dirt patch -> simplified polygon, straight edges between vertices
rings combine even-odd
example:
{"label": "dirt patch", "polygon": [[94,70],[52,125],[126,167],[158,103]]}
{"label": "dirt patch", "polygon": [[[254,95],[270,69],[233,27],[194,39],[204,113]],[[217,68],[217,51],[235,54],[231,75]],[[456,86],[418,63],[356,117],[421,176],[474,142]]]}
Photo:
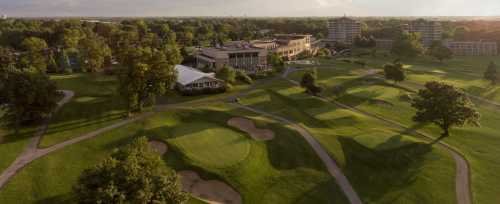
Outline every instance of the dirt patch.
{"label": "dirt patch", "polygon": [[150,142],[149,140],[149,145],[158,153],[161,155],[164,155],[167,151],[168,149],[167,144],[164,143],[164,142],[156,140],[151,140]]}
{"label": "dirt patch", "polygon": [[260,129],[255,126],[254,122],[248,119],[239,117],[235,117],[237,118],[232,118],[226,123],[230,126],[240,129],[240,130],[248,133],[253,139],[258,140],[272,140],[274,137],[274,132],[268,129]]}
{"label": "dirt patch", "polygon": [[190,171],[182,171],[177,173],[179,174],[181,181],[183,190],[190,193],[194,196],[203,200],[211,204],[242,204],[242,199],[239,193],[230,186],[223,182],[215,180],[210,180],[206,181],[200,178],[196,172]]}

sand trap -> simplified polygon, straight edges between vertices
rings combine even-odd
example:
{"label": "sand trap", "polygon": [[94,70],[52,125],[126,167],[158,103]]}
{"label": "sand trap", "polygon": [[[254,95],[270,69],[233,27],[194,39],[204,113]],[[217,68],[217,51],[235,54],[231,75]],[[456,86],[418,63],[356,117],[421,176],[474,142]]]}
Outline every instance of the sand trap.
{"label": "sand trap", "polygon": [[164,142],[156,140],[151,140],[150,142],[149,140],[149,145],[157,152],[161,155],[164,155],[167,151],[168,150],[167,146]]}
{"label": "sand trap", "polygon": [[268,129],[262,129],[256,128],[254,122],[248,119],[244,118],[237,117],[229,120],[228,120],[227,124],[233,127],[235,127],[243,131],[248,133],[253,139],[258,140],[272,140],[274,137],[274,132]]}
{"label": "sand trap", "polygon": [[220,181],[214,180],[210,180],[206,181],[200,178],[196,172],[190,171],[182,171],[177,173],[181,180],[183,190],[190,193],[194,196],[203,200],[211,204],[242,204],[242,199],[240,194],[231,187],[225,183]]}

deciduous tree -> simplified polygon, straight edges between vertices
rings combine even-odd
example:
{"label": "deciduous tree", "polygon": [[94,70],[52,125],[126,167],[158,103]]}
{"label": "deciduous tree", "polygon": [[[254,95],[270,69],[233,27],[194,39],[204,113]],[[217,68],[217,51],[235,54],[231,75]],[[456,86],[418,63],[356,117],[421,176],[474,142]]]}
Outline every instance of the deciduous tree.
{"label": "deciduous tree", "polygon": [[417,33],[412,33],[402,32],[394,42],[391,51],[394,54],[401,57],[407,57],[411,58],[415,57],[419,55],[423,52],[423,47],[420,41],[420,37]]}
{"label": "deciduous tree", "polygon": [[453,52],[447,47],[442,44],[442,42],[435,42],[429,49],[427,53],[428,53],[428,55],[433,57],[442,62],[447,59],[451,59],[453,55]]}
{"label": "deciduous tree", "polygon": [[473,104],[463,91],[461,91],[454,87],[440,82],[429,82],[425,85],[425,89],[419,90],[417,97],[413,99],[412,106],[417,110],[416,114],[413,118],[414,121],[423,123],[430,122],[436,124],[443,130],[442,137],[450,136],[449,129],[455,126],[462,126],[469,124],[479,126],[480,115]]}
{"label": "deciduous tree", "polygon": [[47,75],[34,70],[30,70],[26,69],[22,70],[14,69],[3,70],[6,72],[2,78],[3,83],[0,87],[0,97],[6,105],[1,107],[6,108],[6,113],[4,117],[8,122],[15,126],[16,132],[21,125],[36,122],[48,117],[52,112],[56,108],[59,94],[56,89],[57,89],[55,83],[51,81]]}
{"label": "deciduous tree", "polygon": [[315,69],[305,73],[302,78],[301,83],[300,82],[301,87],[305,88],[307,93],[317,96],[318,94],[322,92],[323,88],[316,83],[317,76],[317,72]]}
{"label": "deciduous tree", "polygon": [[147,138],[143,137],[136,140],[131,144],[114,152],[111,156],[93,168],[85,170],[80,177],[77,184],[74,189],[78,203],[142,203],[146,204],[161,203],[178,204],[185,203],[189,199],[188,194],[182,191],[177,175],[172,171],[167,170],[159,156],[149,147]]}
{"label": "deciduous tree", "polygon": [[88,36],[80,41],[79,47],[80,53],[79,51],[80,60],[82,63],[82,67],[84,71],[89,72],[96,72],[102,69],[105,63],[105,59],[109,59],[111,55],[111,51],[108,45],[106,44],[105,39],[95,34],[90,35],[92,36]]}
{"label": "deciduous tree", "polygon": [[393,80],[394,82],[395,83],[403,81],[406,79],[406,75],[404,71],[403,66],[401,63],[393,63],[384,65],[384,74],[386,79],[389,80]]}
{"label": "deciduous tree", "polygon": [[484,79],[488,80],[489,81],[493,84],[495,84],[499,82],[500,81],[500,77],[497,69],[497,65],[493,62],[490,62],[490,63],[484,74]]}

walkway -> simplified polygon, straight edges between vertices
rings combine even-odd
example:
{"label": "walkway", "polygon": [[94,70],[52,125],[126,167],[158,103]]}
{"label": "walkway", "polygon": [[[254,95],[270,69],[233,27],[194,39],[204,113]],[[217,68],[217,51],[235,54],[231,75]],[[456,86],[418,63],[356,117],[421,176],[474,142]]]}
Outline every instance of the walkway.
{"label": "walkway", "polygon": [[[468,162],[465,158],[465,156],[453,147],[441,141],[435,144],[442,148],[451,154],[456,164],[456,173],[455,186],[457,202],[459,204],[472,204],[472,195],[470,187],[470,167]],[[318,99],[328,103],[332,103],[342,108],[350,110],[364,115],[381,121],[391,126],[407,130],[410,130],[407,126],[398,122],[382,117],[378,115],[367,112],[357,108],[346,105],[336,101],[330,101],[326,99],[321,97],[317,97]],[[433,142],[436,138],[424,133],[412,129],[412,133],[416,134],[425,138]],[[291,83],[295,85],[299,84],[298,82],[287,78],[287,75],[282,76]],[[296,71],[296,69],[292,68],[288,68],[286,74]],[[364,76],[375,74],[371,72]]]}
{"label": "walkway", "polygon": [[246,106],[239,104],[233,103],[231,104],[235,106],[256,113],[272,118],[284,124],[289,125],[295,130],[306,140],[316,153],[323,162],[331,176],[332,176],[336,179],[337,183],[340,187],[350,202],[352,204],[362,204],[361,200],[349,182],[346,176],[342,172],[336,163],[330,156],[327,152],[321,145],[309,132],[298,124],[280,116],[275,115],[258,109]]}

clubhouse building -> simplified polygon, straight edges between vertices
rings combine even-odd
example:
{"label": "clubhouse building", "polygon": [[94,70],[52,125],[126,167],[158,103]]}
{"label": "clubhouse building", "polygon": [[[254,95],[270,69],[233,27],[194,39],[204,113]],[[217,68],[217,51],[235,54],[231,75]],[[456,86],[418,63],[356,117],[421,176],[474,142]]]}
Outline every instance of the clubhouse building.
{"label": "clubhouse building", "polygon": [[252,46],[260,48],[265,49],[271,52],[276,53],[281,57],[286,60],[291,60],[295,58],[299,55],[305,52],[311,52],[311,41],[312,35],[290,34],[276,34],[273,39],[268,39],[256,40],[249,42]]}
{"label": "clubhouse building", "polygon": [[257,73],[270,70],[267,64],[267,57],[268,53],[267,49],[256,47],[247,42],[241,41],[235,41],[226,43],[222,46],[213,47],[205,48],[201,48],[196,55],[197,68],[208,68],[217,71],[221,69],[225,66],[230,66],[237,70],[241,70],[247,73]]}
{"label": "clubhouse building", "polygon": [[215,90],[224,87],[224,81],[216,78],[214,73],[204,73],[194,68],[189,67],[182,65],[176,65],[175,68],[178,74],[177,82],[175,87],[180,91],[188,91],[209,89]]}

